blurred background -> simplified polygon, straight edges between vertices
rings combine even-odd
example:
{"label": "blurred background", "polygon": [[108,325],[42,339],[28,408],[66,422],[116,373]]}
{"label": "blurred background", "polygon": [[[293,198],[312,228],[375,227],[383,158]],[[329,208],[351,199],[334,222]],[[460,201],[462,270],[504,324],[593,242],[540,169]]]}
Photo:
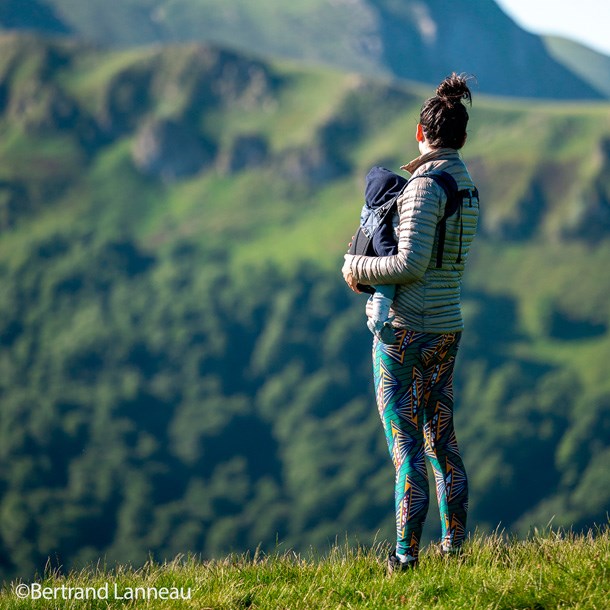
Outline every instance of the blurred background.
{"label": "blurred background", "polygon": [[[413,136],[421,103],[452,70],[477,75],[468,141],[463,154],[482,196],[481,228],[471,254],[463,294],[466,325],[457,372],[457,430],[471,485],[470,531],[503,528],[518,535],[548,524],[579,529],[606,523],[610,500],[610,58],[603,50],[565,36],[532,34],[509,17],[509,2],[488,0],[257,0],[0,0],[0,571],[2,578],[30,577],[48,561],[71,569],[99,560],[140,563],[191,552],[206,558],[260,548],[326,551],[338,535],[365,544],[393,538],[393,472],[374,402],[364,298],[348,291],[340,275],[343,252],[358,222],[366,170],[378,163],[394,169],[418,155]],[[439,533],[434,505],[427,523],[428,541]],[[596,20],[608,23],[608,4],[600,0]]]}

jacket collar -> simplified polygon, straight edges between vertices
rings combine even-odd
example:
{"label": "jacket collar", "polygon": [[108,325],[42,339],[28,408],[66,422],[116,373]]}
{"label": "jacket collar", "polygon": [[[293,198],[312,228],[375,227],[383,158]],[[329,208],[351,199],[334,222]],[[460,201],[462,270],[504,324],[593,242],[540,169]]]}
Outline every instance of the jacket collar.
{"label": "jacket collar", "polygon": [[431,161],[455,157],[460,158],[459,150],[452,148],[438,148],[416,158],[407,164],[402,166],[401,169],[407,171],[412,174],[420,167],[426,163]]}

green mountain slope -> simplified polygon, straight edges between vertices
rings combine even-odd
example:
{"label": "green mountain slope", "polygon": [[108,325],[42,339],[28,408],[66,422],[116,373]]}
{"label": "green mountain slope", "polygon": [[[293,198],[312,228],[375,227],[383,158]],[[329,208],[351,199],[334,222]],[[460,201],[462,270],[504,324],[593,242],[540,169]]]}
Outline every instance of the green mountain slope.
{"label": "green mountain slope", "polygon": [[[357,221],[365,172],[376,162],[395,168],[417,154],[412,135],[418,110],[427,90],[284,62],[268,62],[215,47],[193,46],[103,52],[71,42],[12,35],[0,37],[0,272],[0,565],[5,575],[31,575],[51,555],[67,567],[98,559],[140,562],[191,551],[208,556],[281,543],[298,548],[323,548],[344,530],[366,542],[392,536],[392,472],[373,401],[369,361],[370,337],[364,323],[362,299],[348,292],[339,275],[342,254]],[[475,98],[466,157],[483,197],[482,232],[472,256],[464,297],[467,326],[457,378],[459,403],[456,421],[472,489],[471,525],[486,529],[501,524],[517,532],[549,522],[577,527],[604,520],[610,502],[608,478],[610,384],[605,366],[610,348],[607,261],[610,254],[610,116],[608,104],[534,104]]]}
{"label": "green mountain slope", "polygon": [[[566,99],[598,99],[607,95],[581,77],[580,69],[555,59],[547,50],[542,39],[521,29],[491,0],[455,0],[449,3],[444,0],[341,0],[331,3],[321,0],[293,0],[289,3],[273,0],[219,2],[215,0],[121,0],[108,9],[106,0],[37,0],[74,34],[97,43],[128,46],[156,43],[196,41],[221,44],[270,57],[289,58],[330,65],[371,76],[386,74],[394,78],[436,83],[453,71],[476,74],[482,92],[501,95]],[[28,22],[25,4],[19,22]],[[31,27],[42,27],[34,20]]]}
{"label": "green mountain slope", "polygon": [[574,41],[556,36],[546,36],[544,40],[545,46],[552,57],[576,74],[606,97],[610,96],[610,57],[586,47]]}

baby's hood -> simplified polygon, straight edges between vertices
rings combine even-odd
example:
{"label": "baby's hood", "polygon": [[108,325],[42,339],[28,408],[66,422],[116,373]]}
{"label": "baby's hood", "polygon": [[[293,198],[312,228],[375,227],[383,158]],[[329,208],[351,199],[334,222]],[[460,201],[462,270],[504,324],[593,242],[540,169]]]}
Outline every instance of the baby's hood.
{"label": "baby's hood", "polygon": [[399,194],[407,183],[407,179],[383,167],[375,166],[368,173],[366,177],[365,196],[365,203],[368,208],[374,209],[386,203]]}

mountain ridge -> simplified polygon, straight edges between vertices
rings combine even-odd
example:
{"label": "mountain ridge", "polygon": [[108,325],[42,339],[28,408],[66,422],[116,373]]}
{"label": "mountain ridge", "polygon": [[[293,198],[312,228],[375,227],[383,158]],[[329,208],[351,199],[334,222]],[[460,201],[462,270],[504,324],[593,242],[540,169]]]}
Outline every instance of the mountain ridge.
{"label": "mountain ridge", "polygon": [[[481,91],[500,95],[571,99],[599,99],[608,97],[603,87],[593,86],[569,63],[555,60],[540,38],[521,29],[491,0],[465,1],[448,3],[437,0],[338,0],[328,3],[317,0],[299,0],[288,5],[271,0],[254,4],[242,0],[220,5],[213,0],[178,0],[168,7],[157,0],[138,2],[126,0],[112,11],[103,11],[97,0],[85,3],[68,0],[35,0],[51,13],[73,34],[98,43],[131,46],[144,44],[192,41],[219,43],[264,56],[292,58],[331,65],[370,76],[381,73],[396,78],[435,83],[452,71],[473,73],[478,77]],[[20,15],[19,23],[27,22],[26,16]]]}
{"label": "mountain ridge", "polygon": [[556,59],[574,72],[605,96],[610,96],[610,57],[604,54],[591,49],[582,44],[563,37],[555,36],[544,36],[544,43],[550,54]]}

